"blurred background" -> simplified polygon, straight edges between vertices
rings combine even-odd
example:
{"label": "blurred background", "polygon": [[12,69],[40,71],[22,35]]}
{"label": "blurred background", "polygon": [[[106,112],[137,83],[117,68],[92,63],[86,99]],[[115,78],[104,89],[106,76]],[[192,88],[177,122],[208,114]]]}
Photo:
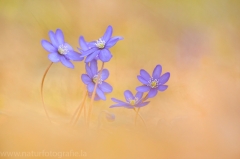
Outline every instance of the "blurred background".
{"label": "blurred background", "polygon": [[[0,63],[0,152],[15,152],[44,151],[65,152],[70,151],[79,152],[83,151],[88,154],[80,156],[80,158],[107,159],[236,159],[240,158],[240,60],[240,1],[236,0],[130,0],[51,0],[0,0],[0,43],[1,49]],[[59,124],[50,124],[47,119],[41,102],[40,87],[42,77],[50,62],[47,57],[48,53],[42,47],[40,41],[44,39],[49,40],[48,32],[60,28],[64,32],[65,40],[77,50],[79,36],[83,35],[87,41],[97,40],[103,35],[108,25],[113,25],[113,36],[121,36],[125,39],[118,42],[111,50],[114,58],[104,66],[110,71],[110,76],[107,80],[114,88],[113,92],[107,95],[107,100],[95,102],[93,109],[90,129],[86,128],[85,120],[82,115],[76,127],[65,126],[83,98],[84,86],[79,76],[85,71],[83,62],[74,62],[75,69],[68,69],[60,63],[55,63],[50,69],[46,77],[44,88],[44,96],[48,110],[52,119]],[[171,72],[171,77],[167,84],[169,88],[164,92],[159,92],[149,105],[141,109],[140,113],[147,123],[147,129],[140,119],[136,120],[138,125],[134,126],[135,113],[131,110],[122,108],[109,109],[110,105],[115,104],[109,99],[113,97],[124,100],[123,92],[128,89],[135,92],[135,88],[141,84],[137,79],[140,69],[144,69],[151,74],[156,64],[161,64],[164,72]],[[114,114],[117,118],[112,122],[108,122],[105,118],[104,110]],[[21,158],[42,158],[44,156],[30,156]],[[0,158],[20,158],[15,156],[1,156]],[[45,156],[45,158],[60,158],[60,156]],[[62,156],[62,158],[79,158],[75,156]]]}

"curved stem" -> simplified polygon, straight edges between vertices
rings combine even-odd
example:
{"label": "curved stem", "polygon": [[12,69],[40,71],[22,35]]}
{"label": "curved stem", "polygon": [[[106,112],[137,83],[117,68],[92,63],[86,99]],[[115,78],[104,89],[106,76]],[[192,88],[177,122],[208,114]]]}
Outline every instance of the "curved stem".
{"label": "curved stem", "polygon": [[44,82],[46,75],[48,72],[53,63],[52,61],[49,66],[47,68],[43,76],[41,84],[41,97],[43,105],[43,107],[45,111],[47,117],[50,122],[52,123],[51,119],[50,118],[47,110],[45,104],[43,96],[43,88]]}
{"label": "curved stem", "polygon": [[88,94],[88,92],[86,91],[83,101],[80,107],[79,106],[79,110],[76,118],[73,124],[73,126],[75,126],[77,122],[78,121],[83,108],[85,104],[86,98]]}
{"label": "curved stem", "polygon": [[135,119],[135,123],[134,121],[136,127],[137,116],[138,118],[138,113],[140,109],[139,107],[136,111],[135,109],[136,114]]}
{"label": "curved stem", "polygon": [[92,108],[93,106],[93,102],[95,97],[96,91],[98,84],[98,82],[101,76],[104,65],[104,62],[102,62],[102,64],[100,72],[98,76],[97,81],[95,84],[93,92],[91,98],[89,110],[87,118],[87,126],[89,127],[91,115]]}
{"label": "curved stem", "polygon": [[[145,126],[147,126],[145,121],[142,116],[138,113],[138,115],[141,119],[143,122]],[[136,113],[136,109],[132,109],[135,111]]]}

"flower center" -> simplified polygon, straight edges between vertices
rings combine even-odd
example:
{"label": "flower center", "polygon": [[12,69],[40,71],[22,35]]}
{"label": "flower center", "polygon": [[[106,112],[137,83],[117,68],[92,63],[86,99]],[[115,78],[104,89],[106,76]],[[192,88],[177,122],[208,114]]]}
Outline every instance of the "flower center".
{"label": "flower center", "polygon": [[106,42],[100,38],[100,39],[96,41],[95,45],[100,49],[102,49],[106,46],[105,45]]}
{"label": "flower center", "polygon": [[135,97],[134,99],[129,99],[129,101],[128,101],[130,105],[134,106],[135,105],[137,104],[138,98]]}
{"label": "flower center", "polygon": [[135,105],[136,101],[135,100],[131,100],[129,101],[130,105]]}
{"label": "flower center", "polygon": [[62,55],[66,55],[68,51],[67,46],[66,46],[62,44],[62,46],[61,44],[58,48],[58,53]]}
{"label": "flower center", "polygon": [[99,80],[98,79],[98,75],[95,75],[92,80],[96,85],[97,81],[98,81],[98,84],[102,84],[102,80],[103,81],[100,77]]}
{"label": "flower center", "polygon": [[157,88],[159,85],[159,81],[160,80],[156,79],[151,78],[148,82],[148,85],[146,86],[150,86],[152,88]]}

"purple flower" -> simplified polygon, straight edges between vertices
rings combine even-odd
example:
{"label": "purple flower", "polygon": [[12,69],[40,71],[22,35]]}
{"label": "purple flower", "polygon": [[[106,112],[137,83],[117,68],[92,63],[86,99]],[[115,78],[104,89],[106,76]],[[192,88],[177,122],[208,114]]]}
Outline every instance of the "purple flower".
{"label": "purple flower", "polygon": [[[96,94],[95,93],[94,101],[98,101],[102,99]],[[91,92],[88,92],[88,97],[91,98],[92,94]]]}
{"label": "purple flower", "polygon": [[[85,85],[86,83],[88,91],[88,92],[92,93],[94,89],[94,87],[96,83],[100,72],[98,72],[97,62],[96,60],[92,60],[90,63],[90,67],[87,62],[85,66],[86,68],[86,73],[88,74],[82,74],[81,78]],[[112,92],[112,86],[105,82],[103,81],[106,80],[108,78],[109,74],[108,70],[107,69],[103,69],[101,75],[100,79],[99,79],[97,87],[96,92],[99,98],[103,99],[101,100],[106,100],[105,94],[103,93],[108,93]]]}
{"label": "purple flower", "polygon": [[55,63],[61,61],[61,63],[67,67],[72,68],[74,68],[74,66],[70,61],[70,60],[77,61],[82,61],[83,59],[79,53],[75,52],[71,46],[67,43],[64,41],[64,37],[63,32],[59,29],[57,29],[55,33],[53,31],[49,31],[49,35],[51,42],[51,43],[46,40],[42,40],[41,43],[44,49],[50,53],[48,56],[49,60]]}
{"label": "purple flower", "polygon": [[150,102],[144,102],[142,98],[143,94],[142,92],[137,92],[135,96],[133,96],[132,92],[131,92],[128,90],[127,89],[124,93],[125,98],[126,102],[124,102],[120,100],[114,98],[110,98],[112,99],[112,101],[118,103],[111,106],[110,107],[110,108],[119,107],[124,107],[130,109],[132,109],[136,107],[138,108],[141,107],[145,106]]}
{"label": "purple flower", "polygon": [[148,98],[152,98],[156,95],[158,91],[165,91],[168,87],[167,85],[163,85],[169,80],[170,75],[169,71],[161,76],[162,69],[161,65],[157,65],[154,70],[152,74],[152,78],[145,70],[141,69],[140,71],[140,75],[138,76],[137,76],[139,81],[145,85],[141,86],[140,86],[136,88],[137,91],[142,92],[148,92],[149,90],[148,97]]}
{"label": "purple flower", "polygon": [[[81,48],[81,49],[78,50],[81,52],[83,52],[88,50],[95,46],[95,42],[86,42],[83,36],[80,36],[79,39],[79,44]],[[94,59],[97,60],[99,60],[98,54]]]}
{"label": "purple flower", "polygon": [[[112,55],[108,48],[110,48],[115,45],[118,41],[123,39],[123,38],[119,36],[114,37],[110,37],[112,36],[112,30],[113,32],[112,26],[108,26],[108,27],[105,33],[102,37],[97,40],[93,42],[88,43],[87,47],[83,46],[80,47],[87,48],[88,48],[87,51],[83,51],[83,53],[81,57],[87,56],[85,60],[86,63],[91,61],[96,57],[98,56],[101,61],[104,62],[108,62],[112,57]],[[81,46],[81,42],[80,40],[80,44]]]}

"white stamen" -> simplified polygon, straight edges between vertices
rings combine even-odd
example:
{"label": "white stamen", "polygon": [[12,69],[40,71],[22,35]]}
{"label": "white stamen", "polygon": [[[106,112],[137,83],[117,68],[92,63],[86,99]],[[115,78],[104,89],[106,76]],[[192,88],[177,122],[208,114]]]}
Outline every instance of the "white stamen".
{"label": "white stamen", "polygon": [[128,99],[128,103],[133,106],[137,104],[138,100],[138,98],[136,97],[133,99]]}
{"label": "white stamen", "polygon": [[98,80],[98,76],[99,75],[95,75],[92,80],[93,80],[94,84],[95,83],[97,82],[97,79],[98,81],[98,84],[102,84],[102,80],[103,81],[101,77],[99,79],[99,80]]}
{"label": "white stamen", "polygon": [[150,86],[152,88],[157,88],[159,85],[159,80],[157,79],[150,78],[150,80],[148,82],[147,86]]}
{"label": "white stamen", "polygon": [[95,44],[98,48],[102,49],[106,46],[105,45],[106,42],[100,38],[100,39],[97,40]]}
{"label": "white stamen", "polygon": [[59,46],[58,49],[58,53],[62,55],[66,55],[68,52],[67,46],[63,44]]}

